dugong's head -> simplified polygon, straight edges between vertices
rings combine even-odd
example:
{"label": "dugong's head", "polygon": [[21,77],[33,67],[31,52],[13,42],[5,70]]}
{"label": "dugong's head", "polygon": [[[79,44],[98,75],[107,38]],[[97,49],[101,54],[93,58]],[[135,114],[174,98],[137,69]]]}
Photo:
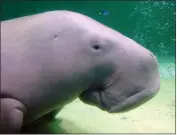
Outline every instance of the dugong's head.
{"label": "dugong's head", "polygon": [[[88,104],[96,106],[105,111],[112,113],[125,111],[133,109],[149,100],[157,94],[159,90],[160,86],[160,80],[157,60],[153,53],[148,50],[136,42],[129,38],[110,28],[103,25],[92,19],[82,15],[74,13],[71,19],[74,22],[78,24],[81,23],[80,27],[83,31],[81,39],[87,41],[86,45],[88,50],[82,51],[87,54],[87,58],[90,57],[93,65],[92,72],[90,72],[94,77],[93,81],[89,88],[82,92],[79,97],[81,101]],[[76,21],[74,16],[80,16],[80,19],[77,18]]]}

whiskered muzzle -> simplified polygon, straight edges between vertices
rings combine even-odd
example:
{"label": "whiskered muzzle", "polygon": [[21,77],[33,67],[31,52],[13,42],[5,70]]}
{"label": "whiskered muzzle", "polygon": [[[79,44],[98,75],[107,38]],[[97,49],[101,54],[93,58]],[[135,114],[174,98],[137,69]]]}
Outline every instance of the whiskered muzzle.
{"label": "whiskered muzzle", "polygon": [[159,89],[159,85],[155,86],[157,87],[146,89],[129,97],[117,105],[113,106],[112,108],[108,110],[108,112],[113,113],[121,112],[125,112],[136,108],[145,103],[151,99],[158,93]]}

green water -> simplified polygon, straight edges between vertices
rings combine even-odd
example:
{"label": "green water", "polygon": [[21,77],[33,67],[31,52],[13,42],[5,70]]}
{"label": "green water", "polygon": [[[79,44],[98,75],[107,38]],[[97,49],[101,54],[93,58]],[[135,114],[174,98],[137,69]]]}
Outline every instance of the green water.
{"label": "green water", "polygon": [[[32,2],[7,2],[2,4],[1,20],[11,19],[14,18],[52,10],[69,10],[79,12],[89,16],[116,30],[133,39],[153,52],[158,57],[161,79],[161,87],[160,92],[156,97],[146,104],[139,108],[124,114],[119,114],[113,115],[102,111],[97,108],[84,104],[78,100],[78,99],[64,108],[57,116],[56,120],[49,124],[53,132],[58,133],[174,133],[175,131],[175,55],[175,45],[176,41],[175,36],[175,21],[176,11],[175,13],[176,2],[172,1],[137,1],[133,2],[129,1],[122,2],[120,1],[98,2],[94,1],[86,2],[77,1],[73,2],[36,2],[30,1]],[[102,10],[106,10],[110,13],[106,15],[99,14]]]}

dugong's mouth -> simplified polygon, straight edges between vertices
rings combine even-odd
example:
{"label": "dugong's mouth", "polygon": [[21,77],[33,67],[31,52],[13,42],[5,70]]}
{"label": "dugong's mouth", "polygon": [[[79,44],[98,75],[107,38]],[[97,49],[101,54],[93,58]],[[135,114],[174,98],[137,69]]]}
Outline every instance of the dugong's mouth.
{"label": "dugong's mouth", "polygon": [[124,112],[129,111],[136,108],[141,105],[153,98],[158,92],[159,88],[159,85],[158,85],[155,87],[146,89],[137,91],[136,93],[129,95],[123,95],[117,96],[112,93],[111,94],[104,90],[96,90],[94,89],[85,91],[79,96],[80,100],[88,104],[96,106],[105,111],[110,112],[108,113],[113,113]]}
{"label": "dugong's mouth", "polygon": [[108,110],[107,111],[111,113],[121,112],[125,112],[136,108],[145,103],[154,97],[157,93],[150,93],[145,90],[141,91],[141,92],[131,96],[124,100],[118,104],[113,106]]}

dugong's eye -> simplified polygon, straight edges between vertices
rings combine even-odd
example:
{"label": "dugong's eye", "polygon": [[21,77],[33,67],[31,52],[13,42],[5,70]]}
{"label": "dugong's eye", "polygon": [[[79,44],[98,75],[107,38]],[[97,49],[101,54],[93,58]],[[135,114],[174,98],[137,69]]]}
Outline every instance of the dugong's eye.
{"label": "dugong's eye", "polygon": [[98,44],[94,45],[93,44],[93,49],[97,50],[100,49],[100,45],[96,45]]}

